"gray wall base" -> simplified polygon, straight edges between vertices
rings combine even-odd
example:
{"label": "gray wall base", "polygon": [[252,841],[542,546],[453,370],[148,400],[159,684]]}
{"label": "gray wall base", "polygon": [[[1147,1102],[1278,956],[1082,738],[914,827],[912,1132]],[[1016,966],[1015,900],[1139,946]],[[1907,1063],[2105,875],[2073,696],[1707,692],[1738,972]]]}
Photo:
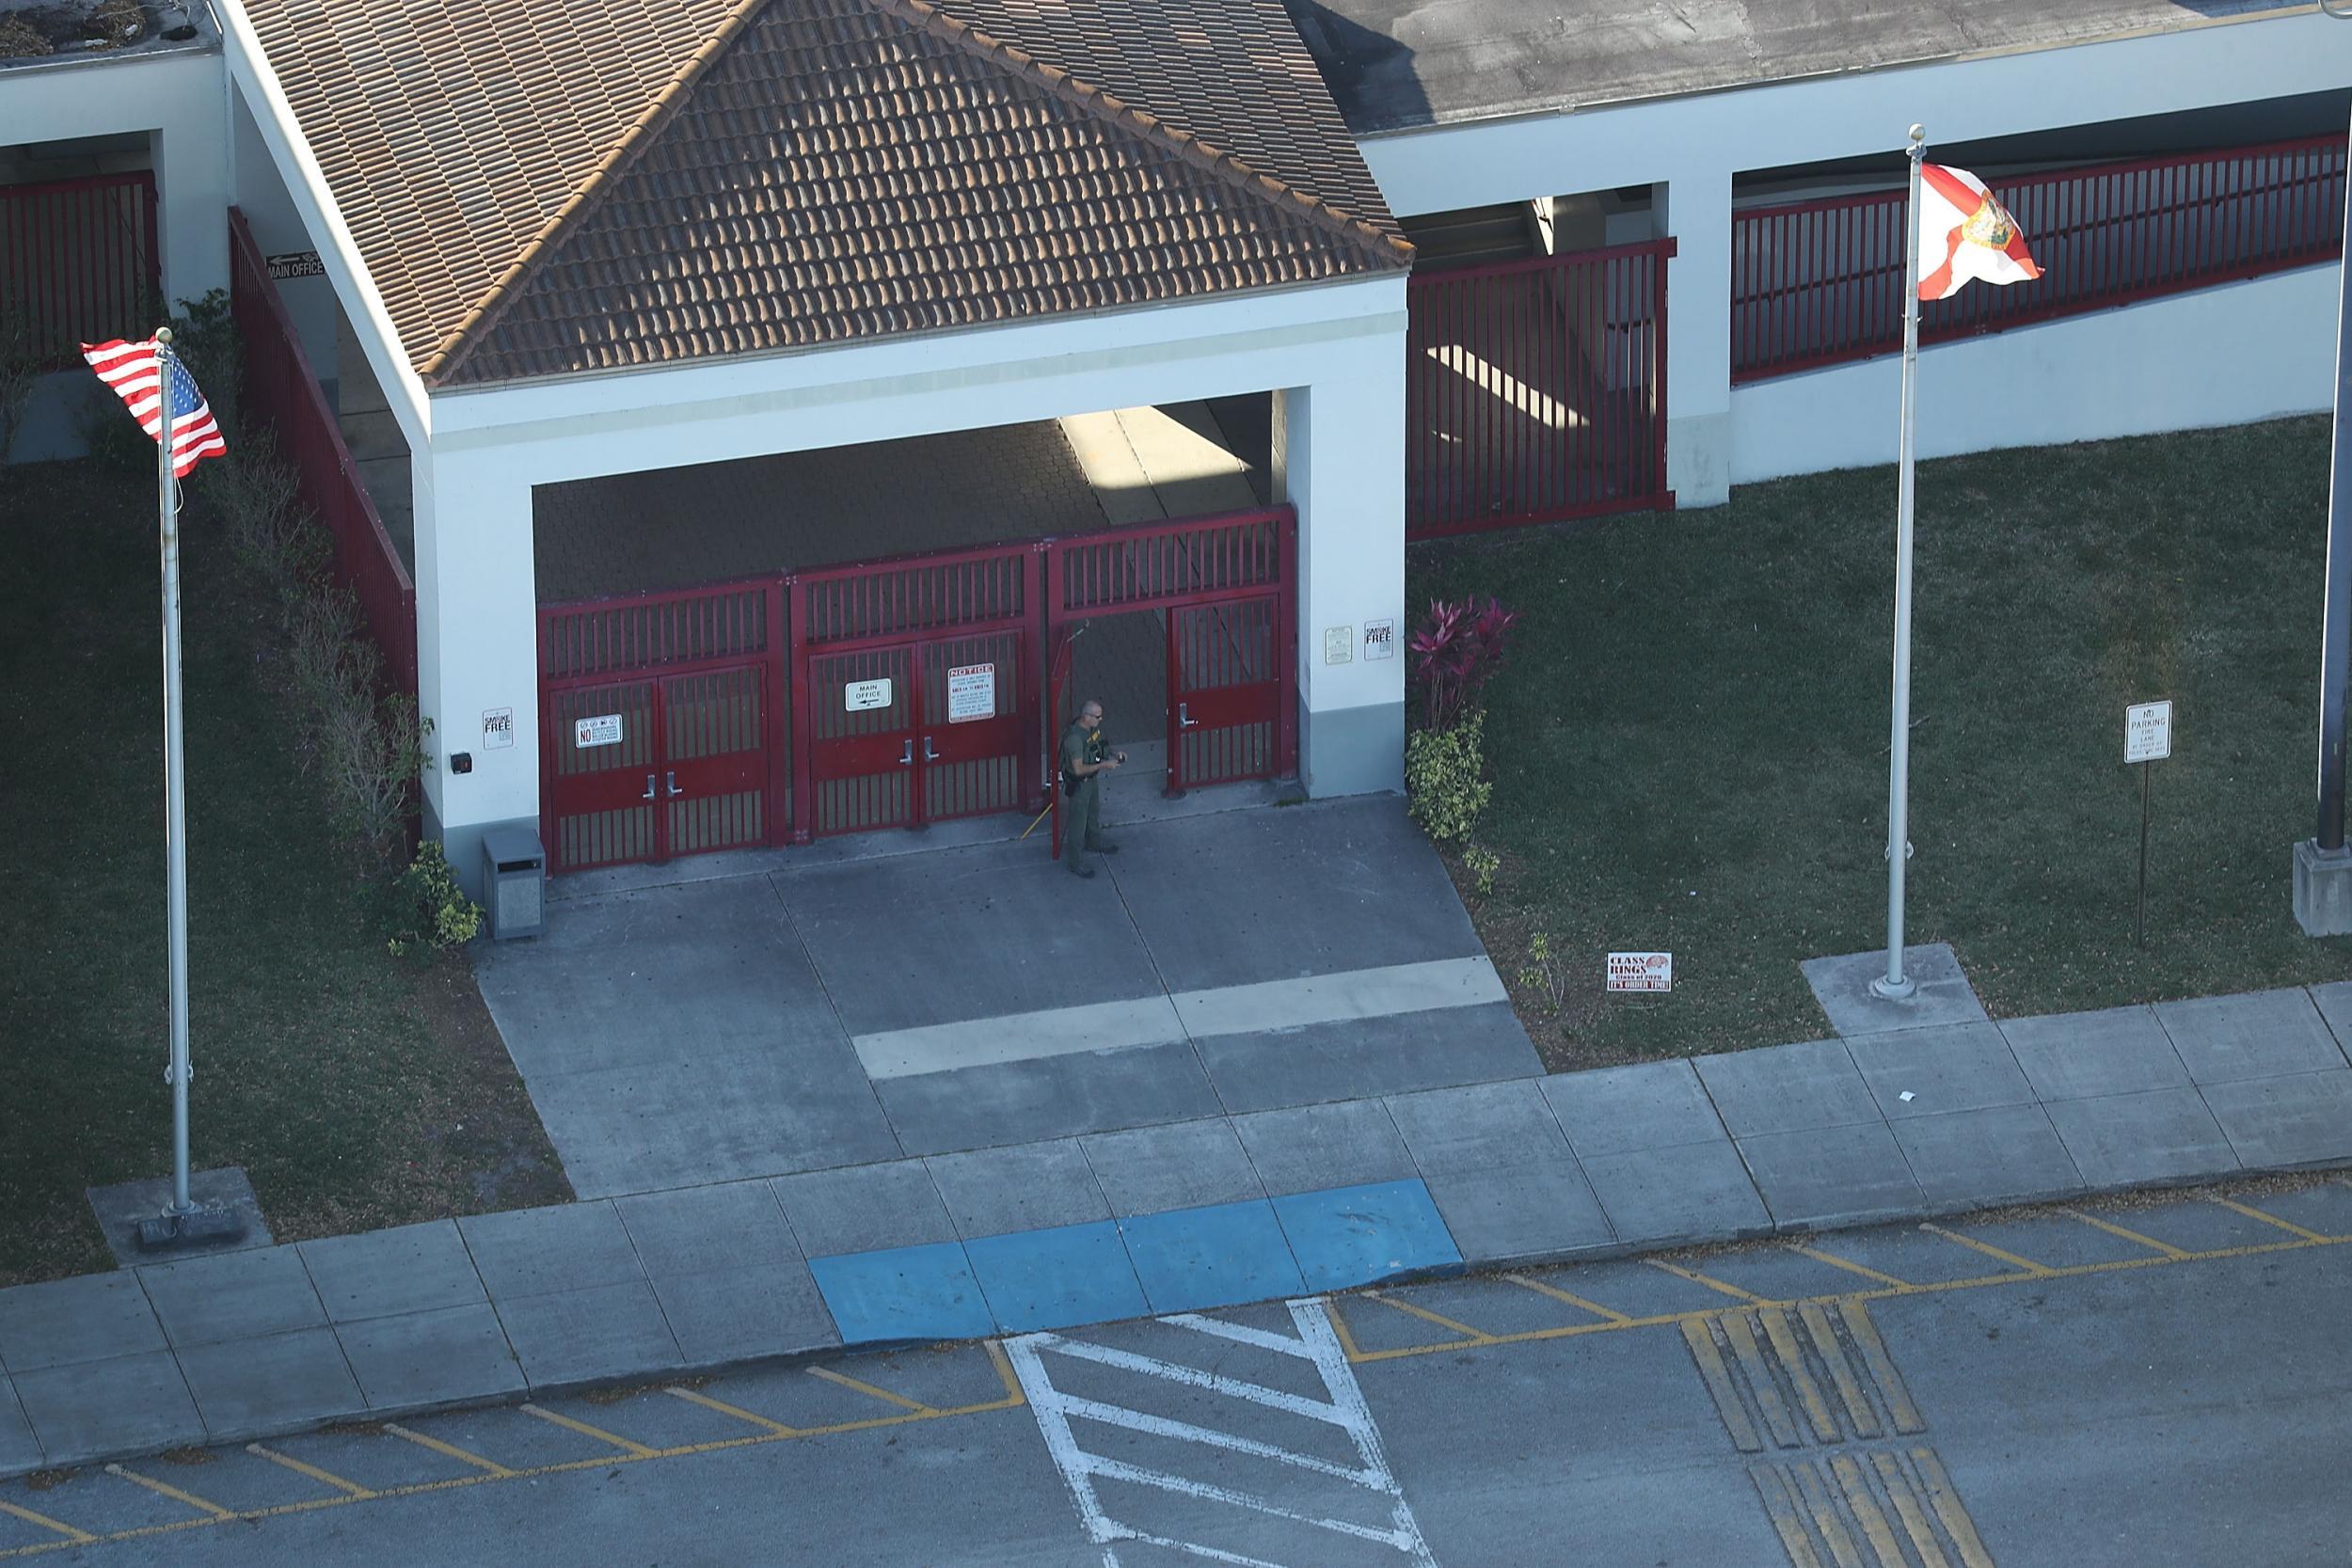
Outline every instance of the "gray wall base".
{"label": "gray wall base", "polygon": [[1404,791],[1405,709],[1401,701],[1345,708],[1312,710],[1300,708],[1300,779],[1309,796],[1322,798]]}

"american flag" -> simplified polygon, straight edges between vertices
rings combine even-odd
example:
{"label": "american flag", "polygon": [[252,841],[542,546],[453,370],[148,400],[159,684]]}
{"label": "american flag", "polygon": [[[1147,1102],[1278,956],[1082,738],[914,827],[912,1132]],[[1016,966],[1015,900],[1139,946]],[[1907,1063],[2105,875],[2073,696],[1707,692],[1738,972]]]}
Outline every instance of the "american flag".
{"label": "american flag", "polygon": [[[147,434],[159,440],[163,361],[154,340],[134,341],[115,341],[96,345],[83,344],[84,356],[100,377],[121,397]],[[171,459],[175,477],[184,477],[203,457],[226,454],[227,447],[201,392],[175,356],[168,361],[172,409]]]}

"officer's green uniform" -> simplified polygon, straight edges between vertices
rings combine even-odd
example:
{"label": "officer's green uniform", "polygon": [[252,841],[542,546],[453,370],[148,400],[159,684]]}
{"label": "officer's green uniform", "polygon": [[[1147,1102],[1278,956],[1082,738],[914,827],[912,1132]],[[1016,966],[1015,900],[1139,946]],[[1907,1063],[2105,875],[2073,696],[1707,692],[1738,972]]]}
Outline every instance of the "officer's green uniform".
{"label": "officer's green uniform", "polygon": [[1064,791],[1063,844],[1066,867],[1074,874],[1087,873],[1089,851],[1102,851],[1111,847],[1103,837],[1100,825],[1100,771],[1077,777],[1073,770],[1078,762],[1096,766],[1110,757],[1111,749],[1099,729],[1090,731],[1074,720],[1064,734],[1059,754]]}

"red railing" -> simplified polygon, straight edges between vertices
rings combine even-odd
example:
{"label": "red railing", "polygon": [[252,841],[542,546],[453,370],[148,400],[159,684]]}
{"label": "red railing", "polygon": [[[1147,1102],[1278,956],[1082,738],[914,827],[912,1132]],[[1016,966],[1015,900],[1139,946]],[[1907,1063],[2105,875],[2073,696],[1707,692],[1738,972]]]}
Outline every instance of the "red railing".
{"label": "red railing", "polygon": [[1677,249],[1672,238],[1595,251],[1416,276],[1410,281],[1407,379],[1407,538],[1418,539],[1638,509],[1672,507],[1665,474],[1666,263]]}
{"label": "red railing", "polygon": [[242,213],[230,209],[233,314],[245,350],[245,411],[266,421],[276,433],[280,452],[299,472],[301,499],[326,526],[333,542],[337,579],[356,597],[365,625],[383,654],[387,684],[413,697],[418,689],[416,612],[414,586],[358,475],[335,417],[325,399]]}
{"label": "red railing", "polygon": [[147,336],[162,308],[155,181],[151,171],[0,187],[0,309],[22,309],[45,369],[78,364],[80,343]]}
{"label": "red railing", "polygon": [[[2013,214],[2045,276],[2027,286],[1973,288],[1921,307],[1921,341],[1946,341],[2328,261],[2342,252],[2346,143],[2340,135],[1992,181],[1994,191]],[[1896,191],[1736,212],[1733,243],[1733,381],[1747,381],[1896,351],[1900,347],[1905,192]]]}

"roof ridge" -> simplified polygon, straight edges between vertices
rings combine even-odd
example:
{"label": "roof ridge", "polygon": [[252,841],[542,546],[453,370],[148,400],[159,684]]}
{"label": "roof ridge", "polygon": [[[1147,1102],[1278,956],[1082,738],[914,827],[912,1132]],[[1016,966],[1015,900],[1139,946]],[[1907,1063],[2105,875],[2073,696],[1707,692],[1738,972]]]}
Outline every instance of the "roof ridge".
{"label": "roof ridge", "polygon": [[1385,261],[1409,258],[1412,245],[1319,197],[1256,169],[1242,159],[1110,93],[945,12],[928,0],[866,0],[874,8],[980,55],[1094,117],[1167,147],[1182,158],[1257,198],[1295,204],[1302,215]]}
{"label": "roof ridge", "polygon": [[552,256],[557,243],[601,197],[634,153],[651,142],[654,131],[681,105],[694,84],[771,0],[738,0],[724,21],[683,64],[613,145],[606,158],[541,229],[532,242],[465,316],[446,334],[418,372],[428,385],[441,385],[492,328],[529,281]]}

